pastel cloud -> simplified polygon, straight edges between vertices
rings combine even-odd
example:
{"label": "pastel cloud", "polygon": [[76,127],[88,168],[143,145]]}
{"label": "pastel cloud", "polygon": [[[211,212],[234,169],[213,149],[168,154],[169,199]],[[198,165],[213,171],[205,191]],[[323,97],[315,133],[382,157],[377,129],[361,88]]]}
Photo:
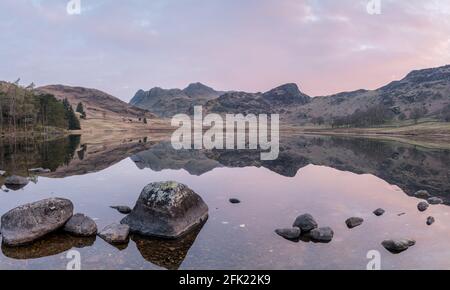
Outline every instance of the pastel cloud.
{"label": "pastel cloud", "polygon": [[438,66],[450,63],[450,2],[413,0],[406,1],[382,0],[382,15],[369,15],[366,11],[367,0],[218,0],[214,1],[200,0],[129,0],[82,0],[82,14],[78,16],[67,15],[65,8],[67,1],[55,0],[2,0],[0,4],[0,43],[0,60],[0,79],[11,80],[20,76],[26,82],[35,81],[38,85],[60,83],[100,88],[128,101],[138,88],[148,89],[153,86],[182,87],[191,82],[200,81],[220,89],[235,89],[251,91],[262,91],[287,82],[296,82],[309,95],[323,95],[341,91],[363,88],[375,88],[402,76],[413,69]]}

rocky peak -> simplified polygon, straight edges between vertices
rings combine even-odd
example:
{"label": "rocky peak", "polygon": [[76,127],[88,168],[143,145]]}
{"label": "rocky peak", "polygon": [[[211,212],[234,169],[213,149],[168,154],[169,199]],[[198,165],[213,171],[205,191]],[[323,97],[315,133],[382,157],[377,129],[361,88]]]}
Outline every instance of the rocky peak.
{"label": "rocky peak", "polygon": [[183,90],[184,93],[189,96],[193,98],[200,97],[218,97],[219,93],[212,88],[205,85],[201,83],[197,82],[198,83],[193,83],[191,84]]}
{"label": "rocky peak", "polygon": [[267,92],[263,94],[263,97],[270,102],[281,104],[304,104],[309,103],[311,98],[305,94],[300,91],[297,85],[293,83],[289,83],[278,87]]}

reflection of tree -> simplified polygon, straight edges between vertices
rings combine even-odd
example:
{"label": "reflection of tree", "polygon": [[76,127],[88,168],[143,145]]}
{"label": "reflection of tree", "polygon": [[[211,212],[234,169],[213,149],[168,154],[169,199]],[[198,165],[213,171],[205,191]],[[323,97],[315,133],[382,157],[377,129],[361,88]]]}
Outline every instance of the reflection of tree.
{"label": "reflection of tree", "polygon": [[0,139],[0,168],[7,171],[10,174],[15,174],[24,176],[28,176],[28,169],[40,167],[52,170],[52,171],[62,165],[68,164],[73,159],[75,152],[79,145],[80,141],[80,135],[73,135],[67,137],[51,140],[47,140],[27,138],[8,138]]}

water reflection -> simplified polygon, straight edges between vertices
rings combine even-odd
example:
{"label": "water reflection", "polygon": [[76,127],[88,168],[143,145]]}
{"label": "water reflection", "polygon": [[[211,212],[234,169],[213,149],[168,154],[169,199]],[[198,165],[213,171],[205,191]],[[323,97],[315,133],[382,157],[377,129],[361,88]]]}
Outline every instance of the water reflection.
{"label": "water reflection", "polygon": [[167,240],[146,238],[138,235],[133,235],[131,238],[136,244],[138,250],[144,259],[160,267],[170,270],[178,270],[185,259],[188,252],[194,243],[203,226],[203,224],[191,232],[176,240]]}
{"label": "water reflection", "polygon": [[169,142],[161,143],[145,151],[139,153],[131,157],[140,169],[146,167],[154,170],[183,168],[193,175],[199,175],[218,167],[240,168],[245,167],[264,167],[274,172],[287,177],[294,177],[300,169],[311,164],[325,166],[358,174],[371,174],[400,187],[409,195],[413,195],[416,191],[424,189],[429,191],[433,195],[443,197],[448,205],[450,201],[450,150],[431,149],[402,143],[370,139],[315,136],[295,136],[282,139],[281,152],[279,158],[273,161],[261,161],[259,152],[254,151],[234,150],[192,151],[188,150],[180,151],[173,150]]}
{"label": "water reflection", "polygon": [[63,253],[73,248],[78,248],[78,249],[92,246],[97,238],[95,237],[77,237],[64,233],[58,232],[50,234],[39,240],[29,245],[17,247],[9,247],[2,244],[2,253],[7,257],[14,259],[21,260],[36,259],[55,255]]}
{"label": "water reflection", "polygon": [[[254,167],[263,167],[283,176],[294,177],[300,169],[310,164],[330,167],[359,174],[371,174],[400,187],[409,195],[423,189],[428,190],[432,195],[441,197],[450,205],[450,150],[431,149],[403,143],[371,139],[343,137],[308,136],[285,136],[281,141],[279,159],[272,161],[260,161],[260,152],[243,150],[174,150],[168,141],[151,141],[147,137],[106,144],[101,143],[95,144],[80,143],[80,135],[45,142],[40,140],[31,143],[29,139],[11,142],[2,139],[0,146],[0,170],[4,170],[11,174],[30,176],[31,181],[37,182],[29,173],[28,169],[37,167],[48,168],[53,172],[39,175],[52,178],[61,178],[101,171],[117,163],[126,158],[130,157],[139,169],[149,168],[155,171],[184,169],[192,175],[200,176],[216,168],[225,167],[233,168]],[[5,177],[0,175],[0,185],[4,184]]]}

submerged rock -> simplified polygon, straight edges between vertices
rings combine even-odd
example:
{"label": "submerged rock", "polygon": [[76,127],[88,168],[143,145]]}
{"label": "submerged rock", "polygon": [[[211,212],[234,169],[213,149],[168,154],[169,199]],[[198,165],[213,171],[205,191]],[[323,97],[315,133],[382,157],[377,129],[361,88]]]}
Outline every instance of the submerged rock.
{"label": "submerged rock", "polygon": [[124,244],[128,242],[129,241],[129,237],[130,229],[128,225],[122,224],[111,224],[103,229],[98,235],[101,238],[107,242],[111,244]]}
{"label": "submerged rock", "polygon": [[6,178],[5,182],[5,186],[8,188],[15,190],[18,190],[28,185],[29,181],[27,178],[19,176],[14,175]]}
{"label": "submerged rock", "polygon": [[123,214],[128,214],[132,212],[132,209],[130,207],[126,206],[111,206],[112,209],[114,209]]}
{"label": "submerged rock", "polygon": [[175,182],[160,182],[147,185],[143,190],[132,212],[120,222],[129,225],[131,232],[147,236],[153,236],[162,238],[175,239],[192,230],[206,221],[208,217],[208,208],[200,196],[190,189],[185,185]]}
{"label": "submerged rock", "polygon": [[347,218],[346,223],[347,227],[351,229],[361,225],[364,221],[364,219],[362,218],[356,217],[352,217],[348,219]]}
{"label": "submerged rock", "polygon": [[302,233],[310,232],[312,230],[318,227],[318,225],[311,214],[305,214],[298,216],[293,225],[293,227],[297,227],[300,228]]}
{"label": "submerged rock", "polygon": [[427,199],[431,197],[431,196],[428,191],[424,190],[420,190],[413,194],[417,198],[423,199]]}
{"label": "submerged rock", "polygon": [[425,211],[429,208],[429,204],[428,203],[424,201],[425,202],[420,202],[417,207],[420,212],[424,212]]}
{"label": "submerged rock", "polygon": [[27,170],[31,173],[39,174],[42,173],[50,173],[51,171],[50,169],[38,168],[35,168]]}
{"label": "submerged rock", "polygon": [[331,242],[333,238],[334,234],[333,230],[329,227],[322,227],[324,228],[313,229],[310,233],[309,235],[312,241],[316,242],[325,243]]}
{"label": "submerged rock", "polygon": [[437,197],[432,197],[427,200],[429,204],[434,205],[442,204],[444,203],[442,199]]}
{"label": "submerged rock", "polygon": [[382,216],[385,212],[385,210],[380,208],[378,210],[377,208],[374,212],[373,211],[374,215],[378,216]]}
{"label": "submerged rock", "polygon": [[83,214],[78,213],[71,217],[67,223],[65,225],[63,229],[67,232],[72,234],[76,236],[81,236],[85,237],[94,236],[97,234],[97,226],[95,222],[91,218],[86,216]]}
{"label": "submerged rock", "polygon": [[284,238],[290,240],[294,240],[300,238],[301,232],[300,228],[296,227],[291,228],[279,229],[275,230],[275,233]]}
{"label": "submerged rock", "polygon": [[398,240],[386,240],[382,242],[383,247],[384,247],[389,251],[393,253],[400,253],[406,250],[410,247],[415,245],[416,242],[413,240],[405,239],[402,239]]}
{"label": "submerged rock", "polygon": [[238,204],[242,202],[240,200],[235,198],[231,198],[230,200],[229,198],[229,202],[233,204]]}
{"label": "submerged rock", "polygon": [[430,216],[430,217],[427,218],[427,225],[430,226],[435,223],[435,218]]}
{"label": "submerged rock", "polygon": [[27,244],[48,234],[64,226],[64,224],[73,216],[73,205],[70,200],[58,198],[53,198],[23,205],[13,209],[8,212],[1,217],[1,232],[3,236],[3,243],[9,246],[17,246]]}

